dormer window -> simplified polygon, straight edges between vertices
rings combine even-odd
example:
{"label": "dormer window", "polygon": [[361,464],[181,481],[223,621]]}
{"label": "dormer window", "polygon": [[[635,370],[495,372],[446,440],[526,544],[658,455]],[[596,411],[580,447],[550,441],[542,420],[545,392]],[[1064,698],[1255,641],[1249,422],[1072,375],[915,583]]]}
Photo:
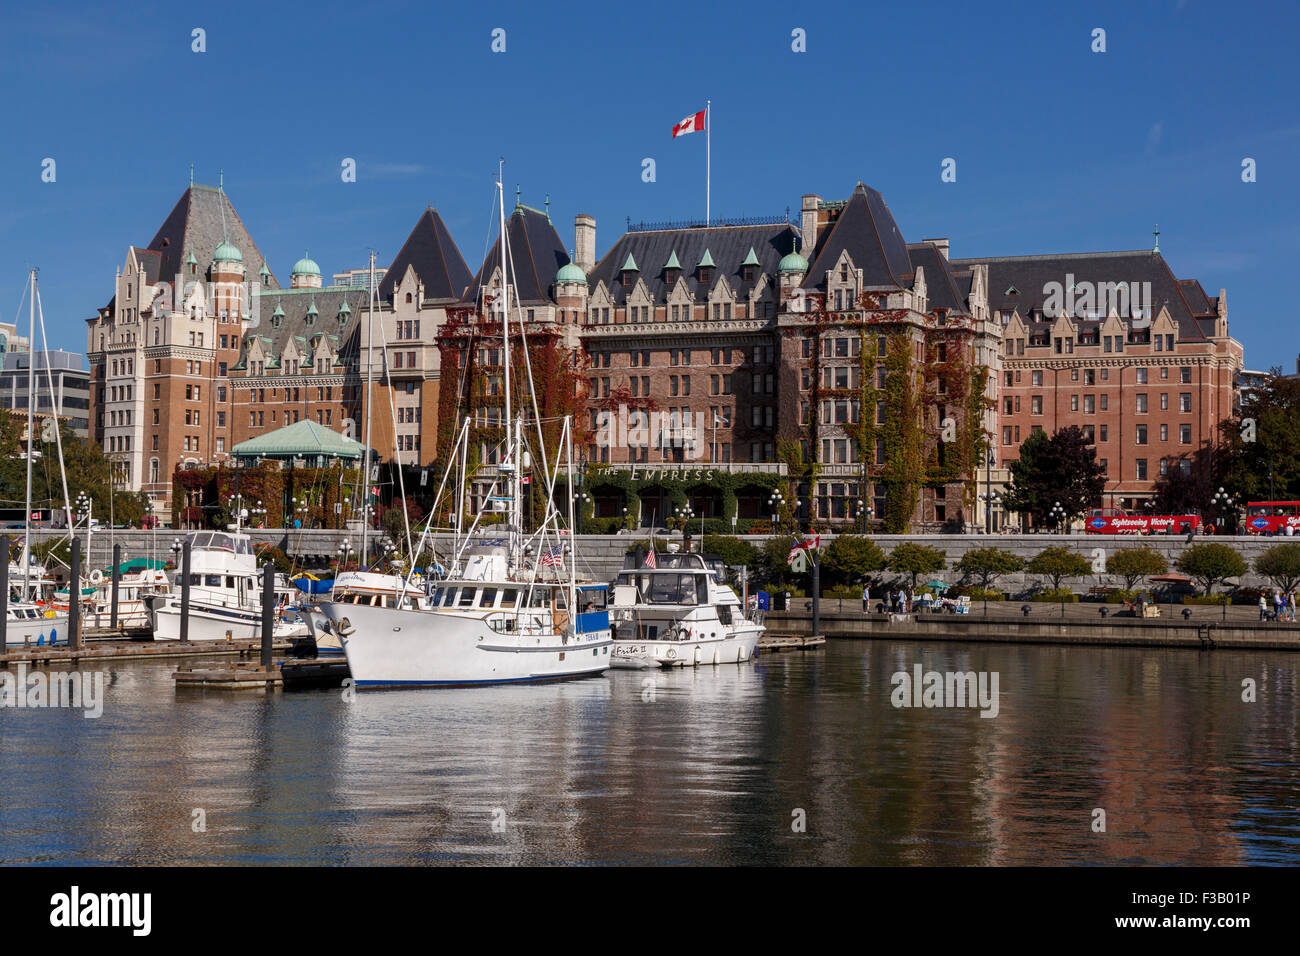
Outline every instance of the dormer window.
{"label": "dormer window", "polygon": [[408,292],[405,295],[405,304],[411,304],[413,300],[412,293]]}
{"label": "dormer window", "polygon": [[840,271],[840,282],[848,282],[848,269],[847,264],[842,264]]}

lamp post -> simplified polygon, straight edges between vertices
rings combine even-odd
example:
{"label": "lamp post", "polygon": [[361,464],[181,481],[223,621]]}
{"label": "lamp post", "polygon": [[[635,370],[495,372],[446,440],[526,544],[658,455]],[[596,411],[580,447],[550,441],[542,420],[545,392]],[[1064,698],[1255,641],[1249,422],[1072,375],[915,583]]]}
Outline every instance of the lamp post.
{"label": "lamp post", "polygon": [[1049,514],[1058,524],[1058,533],[1064,534],[1064,520],[1066,516],[1065,510],[1058,500],[1054,505]]}
{"label": "lamp post", "polygon": [[[1217,493],[1212,497],[1212,503],[1215,508],[1221,512],[1233,508],[1234,500],[1230,495],[1226,493],[1224,487],[1219,487]],[[1220,533],[1226,533],[1226,522],[1222,514],[1218,519],[1218,524],[1221,529]]]}
{"label": "lamp post", "polygon": [[341,572],[346,569],[347,564],[349,563],[352,550],[352,546],[350,540],[346,540],[338,546],[338,553],[339,571]]}
{"label": "lamp post", "polygon": [[585,492],[581,492],[576,499],[576,514],[575,518],[576,528],[576,533],[581,534],[581,528],[583,512],[587,503],[592,501],[591,496]]}
{"label": "lamp post", "polygon": [[768,498],[769,509],[772,516],[772,532],[776,534],[780,508],[786,502],[780,491],[774,491]]}
{"label": "lamp post", "polygon": [[865,506],[863,501],[860,497],[856,502],[857,510],[857,516],[859,520],[860,533],[866,534],[867,530]]}
{"label": "lamp post", "polygon": [[993,493],[991,487],[991,469],[994,463],[995,455],[992,449],[993,433],[986,433],[989,444],[986,459],[986,491],[984,497],[986,503],[985,528],[986,534],[992,534],[992,525],[991,504],[993,500]]}
{"label": "lamp post", "polygon": [[986,519],[986,534],[992,534],[992,513],[994,506],[999,505],[1002,499],[1000,492],[987,492],[979,497],[985,503]]}

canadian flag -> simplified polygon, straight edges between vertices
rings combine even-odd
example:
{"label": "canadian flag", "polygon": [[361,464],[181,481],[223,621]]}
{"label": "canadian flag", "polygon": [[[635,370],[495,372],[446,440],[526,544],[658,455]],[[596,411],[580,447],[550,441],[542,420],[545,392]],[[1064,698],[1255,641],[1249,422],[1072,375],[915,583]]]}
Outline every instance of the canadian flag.
{"label": "canadian flag", "polygon": [[706,111],[700,111],[687,117],[673,127],[672,137],[676,138],[681,135],[705,130],[706,118]]}

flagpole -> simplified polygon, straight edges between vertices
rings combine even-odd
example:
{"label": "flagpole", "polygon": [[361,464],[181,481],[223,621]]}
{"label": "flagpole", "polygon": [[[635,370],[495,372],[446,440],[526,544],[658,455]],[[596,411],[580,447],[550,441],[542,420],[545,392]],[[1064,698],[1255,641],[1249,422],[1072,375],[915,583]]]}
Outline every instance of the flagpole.
{"label": "flagpole", "polygon": [[711,178],[711,130],[712,126],[711,113],[711,100],[706,100],[706,208],[706,227],[710,225]]}

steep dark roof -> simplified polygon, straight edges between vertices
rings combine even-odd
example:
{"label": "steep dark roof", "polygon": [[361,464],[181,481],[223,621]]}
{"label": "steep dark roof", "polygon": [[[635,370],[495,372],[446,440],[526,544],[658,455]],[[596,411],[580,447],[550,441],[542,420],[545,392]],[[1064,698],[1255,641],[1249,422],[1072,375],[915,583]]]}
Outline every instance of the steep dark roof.
{"label": "steep dark roof", "polygon": [[[331,337],[336,350],[342,355],[357,347],[360,324],[366,320],[369,294],[367,289],[342,286],[317,289],[276,290],[262,293],[257,299],[259,311],[257,324],[245,323],[244,338],[245,345],[256,335],[268,343],[267,351],[278,358],[290,338],[310,341],[321,334]],[[340,324],[338,313],[345,297],[351,310],[346,324]],[[312,325],[307,325],[306,314],[314,301],[318,315]],[[273,315],[278,305],[284,314],[278,326],[273,324]],[[246,362],[246,354],[241,353],[240,364]]]}
{"label": "steep dark roof", "polygon": [[439,213],[430,206],[423,213],[381,280],[379,292],[380,299],[387,299],[404,276],[407,266],[411,266],[423,284],[425,298],[431,300],[460,301],[472,277],[467,265]]}
{"label": "steep dark roof", "polygon": [[151,284],[157,284],[159,280],[162,261],[162,257],[159,251],[137,247],[132,248],[145,273],[147,282]]}
{"label": "steep dark roof", "polygon": [[991,311],[1016,310],[1028,322],[1033,311],[1041,309],[1046,298],[1045,287],[1054,282],[1065,286],[1067,275],[1072,275],[1075,282],[1107,283],[1151,282],[1153,318],[1164,305],[1178,327],[1180,339],[1198,340],[1205,337],[1205,329],[1197,321],[1192,308],[1184,294],[1184,286],[1174,277],[1162,255],[1148,250],[1110,252],[961,259],[953,261],[952,266],[958,269],[982,262],[989,267],[989,306]]}
{"label": "steep dark roof", "polygon": [[955,314],[968,314],[967,298],[969,293],[972,276],[968,271],[965,275],[965,284],[963,288],[949,263],[936,246],[929,242],[909,244],[907,250],[914,269],[919,267],[924,269],[930,309],[944,308]]}
{"label": "steep dark roof", "polygon": [[826,272],[834,268],[842,252],[847,249],[856,267],[862,270],[864,285],[868,287],[905,288],[903,277],[913,272],[906,243],[880,192],[859,183],[836,219],[821,238],[805,284],[808,288],[821,288],[825,283]]}
{"label": "steep dark roof", "polygon": [[[669,291],[665,267],[674,251],[681,266],[681,275],[696,298],[703,298],[718,280],[725,276],[732,290],[741,295],[747,294],[765,272],[773,282],[781,258],[792,251],[798,231],[786,222],[767,225],[704,227],[634,232],[624,234],[595,266],[589,277],[589,283],[605,282],[617,304],[624,302],[630,289],[622,285],[622,268],[630,254],[639,268],[638,278],[644,281],[655,302],[664,302]],[[713,260],[715,271],[707,289],[700,290],[698,266],[707,251]],[[752,247],[759,262],[751,282],[744,281],[742,265]]]}
{"label": "steep dark roof", "polygon": [[[251,280],[257,277],[265,260],[229,199],[221,190],[195,184],[184,193],[149,244],[148,249],[161,253],[160,279],[171,282],[178,273],[184,273],[184,259],[192,250],[198,262],[200,274],[205,276],[218,244],[227,238],[242,252],[246,277]],[[272,273],[268,284],[270,288],[280,288]]]}
{"label": "steep dark roof", "polygon": [[[557,271],[570,261],[570,257],[547,214],[519,203],[506,223],[513,274],[521,304],[552,302],[550,291]],[[476,302],[482,289],[500,262],[499,236],[461,299],[465,302]]]}

